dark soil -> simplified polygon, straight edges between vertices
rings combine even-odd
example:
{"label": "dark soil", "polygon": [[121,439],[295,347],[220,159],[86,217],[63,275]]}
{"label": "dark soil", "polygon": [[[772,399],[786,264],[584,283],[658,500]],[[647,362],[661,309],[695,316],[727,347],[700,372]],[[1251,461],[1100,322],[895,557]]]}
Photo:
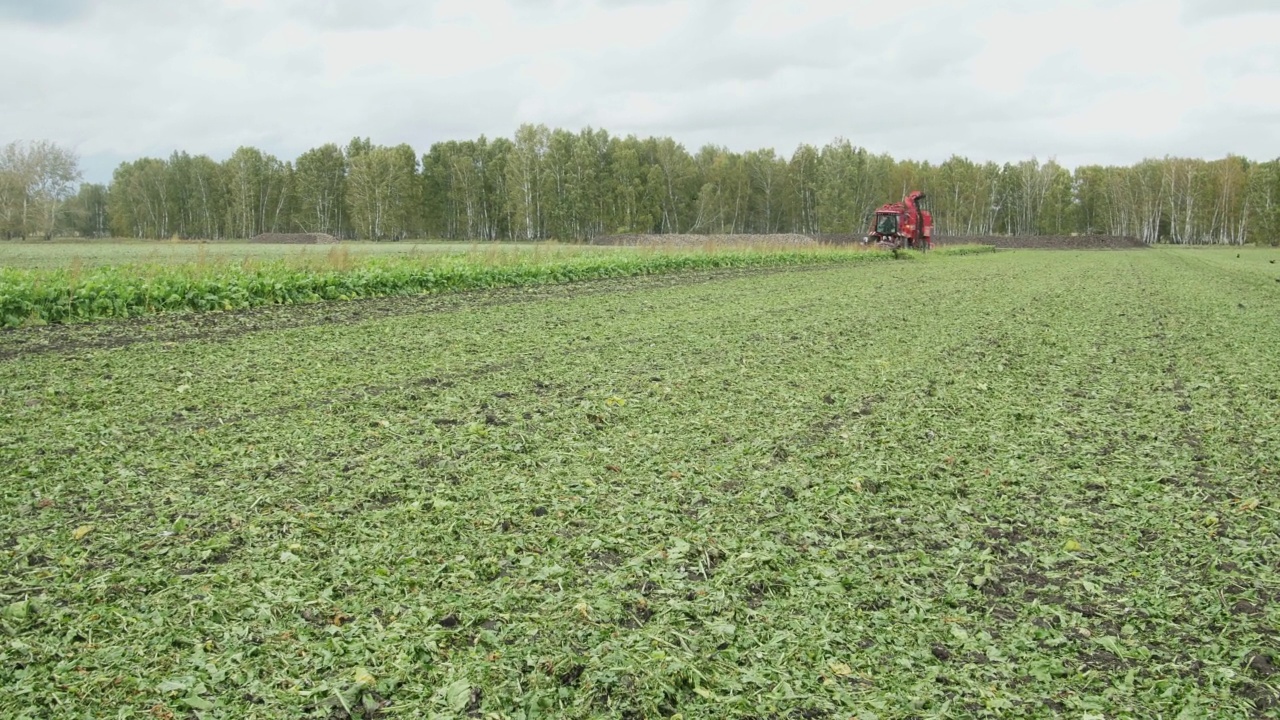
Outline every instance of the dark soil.
{"label": "dark soil", "polygon": [[781,247],[786,246],[812,246],[818,244],[813,237],[799,234],[624,234],[595,237],[590,243],[594,245],[638,247],[693,247],[700,248],[706,246],[728,247],[755,246]]}
{"label": "dark soil", "polygon": [[[704,245],[809,245],[815,243],[834,246],[861,246],[865,233],[823,233],[806,235],[792,234],[721,235],[619,235],[598,237],[591,242],[596,245],[700,247]],[[1004,249],[1119,249],[1143,248],[1147,245],[1135,237],[1096,235],[1060,236],[1024,236],[977,235],[973,236],[941,236],[933,238],[936,246],[976,244],[993,246]]]}
{"label": "dark soil", "polygon": [[1086,235],[1072,236],[946,236],[933,238],[936,246],[973,244],[990,245],[1000,248],[1011,249],[1122,249],[1145,248],[1146,244],[1137,238],[1124,236]]}
{"label": "dark soil", "polygon": [[263,233],[252,238],[249,242],[256,243],[279,244],[335,244],[340,241],[332,235],[323,233]]}

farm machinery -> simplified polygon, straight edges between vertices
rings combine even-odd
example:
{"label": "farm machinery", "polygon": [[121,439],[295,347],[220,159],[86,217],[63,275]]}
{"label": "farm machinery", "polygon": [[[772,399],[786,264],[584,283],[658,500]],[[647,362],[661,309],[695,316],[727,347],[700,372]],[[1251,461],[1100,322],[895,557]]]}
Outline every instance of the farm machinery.
{"label": "farm machinery", "polygon": [[926,194],[915,190],[898,203],[885,204],[875,211],[870,230],[863,240],[863,244],[873,244],[882,248],[895,250],[904,248],[926,250],[932,247],[933,221],[931,213],[921,207]]}

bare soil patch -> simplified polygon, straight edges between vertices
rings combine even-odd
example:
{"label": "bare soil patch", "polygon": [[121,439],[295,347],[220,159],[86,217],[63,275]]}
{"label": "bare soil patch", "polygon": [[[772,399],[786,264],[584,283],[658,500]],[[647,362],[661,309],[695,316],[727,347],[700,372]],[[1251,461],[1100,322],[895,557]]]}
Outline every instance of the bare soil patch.
{"label": "bare soil patch", "polygon": [[[862,244],[865,233],[822,233],[809,235],[799,234],[734,234],[712,235],[686,234],[635,234],[600,236],[592,242],[596,245],[646,247],[765,246],[769,247],[826,245],[833,246],[854,246]],[[1007,249],[1126,249],[1143,248],[1147,245],[1136,237],[1097,235],[1062,236],[1021,236],[976,235],[972,236],[942,236],[934,238],[935,246],[978,244]]]}
{"label": "bare soil patch", "polygon": [[814,238],[801,234],[720,234],[716,235],[686,234],[624,234],[597,237],[592,241],[594,245],[640,247],[680,247],[701,248],[706,246],[733,247],[782,247],[786,246],[811,247],[820,244]]}
{"label": "bare soil patch", "polygon": [[1009,236],[983,235],[981,236],[943,236],[934,238],[935,244],[940,246],[972,244],[988,245],[1008,249],[1125,249],[1146,248],[1146,244],[1136,237],[1096,235],[1062,236]]}
{"label": "bare soil patch", "polygon": [[325,233],[263,233],[252,238],[249,242],[267,244],[335,244],[341,242],[335,237]]}

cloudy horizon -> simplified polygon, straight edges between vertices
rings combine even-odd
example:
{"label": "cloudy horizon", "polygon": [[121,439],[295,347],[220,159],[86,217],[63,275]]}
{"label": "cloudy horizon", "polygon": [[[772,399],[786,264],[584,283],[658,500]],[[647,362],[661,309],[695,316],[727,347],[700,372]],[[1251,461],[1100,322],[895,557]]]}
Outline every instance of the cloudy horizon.
{"label": "cloudy horizon", "polygon": [[434,142],[510,135],[523,122],[577,130],[591,125],[616,135],[671,136],[692,150],[709,143],[739,151],[769,147],[788,155],[800,144],[822,145],[840,136],[880,154],[938,162],[953,154],[998,162],[1054,157],[1063,165],[1124,164],[1167,155],[1213,158],[1234,154],[1265,161],[1280,153],[1280,4],[1266,0],[1094,0],[1088,2],[980,0],[960,6],[935,0],[912,3],[871,0],[783,3],[748,0],[697,3],[654,0],[438,0],[431,2],[308,0],[194,0],[182,4],[153,0],[0,0],[0,41],[11,76],[0,104],[0,141],[49,139],[77,150],[88,181],[105,182],[118,162],[180,150],[222,159],[247,144],[290,160],[311,147],[360,136],[381,144],[409,143],[421,154]]}

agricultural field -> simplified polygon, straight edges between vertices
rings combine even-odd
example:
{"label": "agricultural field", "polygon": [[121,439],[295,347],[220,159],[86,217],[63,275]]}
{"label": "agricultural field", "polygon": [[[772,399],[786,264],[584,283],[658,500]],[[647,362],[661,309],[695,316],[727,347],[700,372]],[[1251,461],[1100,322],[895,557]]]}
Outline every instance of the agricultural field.
{"label": "agricultural field", "polygon": [[781,268],[731,268],[525,287],[9,329],[0,338],[0,716],[167,718],[625,718],[1276,717],[1280,679],[1280,251],[1018,251]]}
{"label": "agricultural field", "polygon": [[[253,261],[283,261],[306,265],[324,262],[334,253],[335,245],[268,244],[231,241],[133,241],[111,239],[102,241],[0,242],[0,267],[44,269],[65,268],[76,266],[88,268],[110,265],[178,265],[189,264],[212,265]],[[526,250],[536,246],[532,243],[461,243],[418,241],[400,242],[349,242],[335,246],[354,259],[411,257],[424,254]]]}

